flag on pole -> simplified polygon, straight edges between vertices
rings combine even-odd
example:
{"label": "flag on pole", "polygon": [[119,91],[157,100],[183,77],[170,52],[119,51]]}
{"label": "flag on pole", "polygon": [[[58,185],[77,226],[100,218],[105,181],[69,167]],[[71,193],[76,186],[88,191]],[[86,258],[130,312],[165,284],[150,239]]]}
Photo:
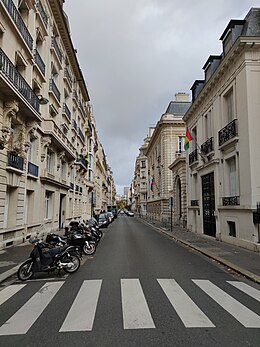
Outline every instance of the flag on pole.
{"label": "flag on pole", "polygon": [[189,149],[189,142],[194,139],[192,137],[192,136],[189,131],[190,130],[186,129],[186,134],[184,146],[184,149],[187,150]]}

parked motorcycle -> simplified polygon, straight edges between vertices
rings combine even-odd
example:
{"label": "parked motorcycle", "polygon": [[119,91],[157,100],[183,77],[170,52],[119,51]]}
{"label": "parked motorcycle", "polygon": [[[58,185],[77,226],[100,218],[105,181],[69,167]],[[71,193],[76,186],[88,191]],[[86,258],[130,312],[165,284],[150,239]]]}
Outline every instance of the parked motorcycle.
{"label": "parked motorcycle", "polygon": [[35,273],[40,272],[45,272],[49,273],[58,270],[59,273],[62,269],[68,273],[74,273],[79,269],[80,265],[80,259],[77,254],[78,248],[74,246],[67,246],[52,248],[47,250],[43,250],[49,246],[39,238],[34,237],[29,239],[29,242],[35,245],[31,253],[29,258],[22,263],[18,270],[17,275],[20,280],[23,281],[30,279]]}

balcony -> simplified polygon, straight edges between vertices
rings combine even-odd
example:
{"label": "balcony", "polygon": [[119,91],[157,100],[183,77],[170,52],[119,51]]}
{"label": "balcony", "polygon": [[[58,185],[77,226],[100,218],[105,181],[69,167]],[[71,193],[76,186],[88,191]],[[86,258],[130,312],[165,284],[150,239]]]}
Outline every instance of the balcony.
{"label": "balcony", "polygon": [[66,103],[64,103],[63,106],[63,112],[67,117],[71,122],[71,112],[68,107]]}
{"label": "balcony", "polygon": [[197,162],[198,162],[198,150],[196,149],[190,153],[189,156],[189,164],[190,166]]}
{"label": "balcony", "polygon": [[18,170],[23,171],[24,163],[24,159],[17,154],[9,153],[8,154],[8,166],[12,168],[14,168]]}
{"label": "balcony", "polygon": [[43,76],[45,76],[45,65],[37,49],[34,49],[34,59],[36,64]]}
{"label": "balcony", "polygon": [[23,38],[30,50],[32,50],[33,46],[33,39],[29,32],[29,31],[26,26],[20,13],[16,7],[12,0],[2,0],[2,2],[4,5],[7,11],[11,17],[17,28],[17,29]]}
{"label": "balcony", "polygon": [[58,101],[59,103],[60,101],[60,96],[61,96],[60,92],[57,87],[53,79],[50,79],[50,83],[49,88],[51,92],[53,92],[54,95]]}
{"label": "balcony", "polygon": [[78,131],[78,129],[77,124],[75,119],[73,119],[72,122],[72,127],[77,133]]}
{"label": "balcony", "polygon": [[81,154],[76,160],[76,164],[77,164],[81,165],[84,170],[87,171],[88,169],[88,160]]}
{"label": "balcony", "polygon": [[202,154],[207,155],[208,155],[214,151],[214,146],[213,137],[210,138],[201,145],[201,150]]}
{"label": "balcony", "polygon": [[71,182],[70,185],[70,190],[73,190],[74,192],[74,183]]}
{"label": "balcony", "polygon": [[38,11],[45,26],[47,29],[48,23],[48,18],[46,13],[40,0],[37,0],[36,6]]}
{"label": "balcony", "polygon": [[39,169],[40,168],[36,165],[30,162],[28,162],[28,174],[32,175],[33,176],[38,177]]}
{"label": "balcony", "polygon": [[240,197],[238,196],[232,196],[230,197],[224,197],[222,198],[222,202],[223,206],[233,206],[240,205]]}
{"label": "balcony", "polygon": [[39,99],[29,85],[15,67],[10,60],[6,55],[2,49],[0,47],[0,74],[4,74],[7,78],[8,80],[13,86],[26,100],[34,109],[36,111],[39,113]]}
{"label": "balcony", "polygon": [[62,63],[62,53],[59,47],[55,37],[53,36],[52,35],[52,39],[51,43],[52,47],[54,50],[57,56],[60,63],[61,65]]}
{"label": "balcony", "polygon": [[82,141],[85,142],[85,137],[83,133],[79,127],[78,130],[78,134]]}
{"label": "balcony", "polygon": [[81,101],[79,99],[79,108],[83,116],[85,117],[85,112]]}
{"label": "balcony", "polygon": [[222,129],[220,130],[218,134],[219,138],[219,147],[221,147],[228,142],[228,143],[232,142],[229,140],[236,139],[238,135],[238,132],[237,119],[235,119],[228,124]]}
{"label": "balcony", "polygon": [[74,88],[72,96],[76,101],[78,104],[78,95],[75,89]]}

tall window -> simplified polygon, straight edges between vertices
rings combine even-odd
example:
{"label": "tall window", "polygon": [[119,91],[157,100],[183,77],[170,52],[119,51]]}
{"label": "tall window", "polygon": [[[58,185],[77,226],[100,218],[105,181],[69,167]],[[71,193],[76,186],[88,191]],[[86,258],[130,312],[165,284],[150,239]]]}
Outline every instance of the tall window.
{"label": "tall window", "polygon": [[184,151],[184,147],[185,137],[181,136],[179,136],[178,139],[178,153],[180,153]]}
{"label": "tall window", "polygon": [[46,165],[47,172],[52,173],[54,172],[54,153],[48,150],[47,152],[47,156]]}
{"label": "tall window", "polygon": [[193,141],[191,141],[191,147],[192,151],[196,149],[197,137],[197,127],[195,126],[192,130],[192,135]]}
{"label": "tall window", "polygon": [[66,162],[62,161],[61,166],[61,178],[64,180],[66,180],[67,164]]}
{"label": "tall window", "polygon": [[230,123],[234,118],[234,104],[233,89],[231,89],[224,97],[224,111],[227,123]]}
{"label": "tall window", "polygon": [[204,118],[205,120],[205,140],[206,140],[212,137],[212,132],[211,125],[212,127],[211,119],[212,115],[211,117],[211,110],[209,110],[205,116]]}
{"label": "tall window", "polygon": [[228,160],[227,161],[228,170],[229,178],[229,192],[230,196],[236,196],[237,194],[237,179],[236,166],[236,162],[235,157],[233,157]]}
{"label": "tall window", "polygon": [[53,218],[52,217],[52,213],[53,197],[53,192],[46,190],[45,195],[45,211],[44,215],[45,219]]}

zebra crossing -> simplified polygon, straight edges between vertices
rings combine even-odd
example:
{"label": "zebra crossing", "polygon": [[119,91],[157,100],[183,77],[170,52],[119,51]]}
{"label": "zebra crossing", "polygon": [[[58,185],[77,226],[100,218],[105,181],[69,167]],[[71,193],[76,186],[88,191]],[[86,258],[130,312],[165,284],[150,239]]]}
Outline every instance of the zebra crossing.
{"label": "zebra crossing", "polygon": [[[11,335],[22,335],[27,333],[61,289],[66,281],[58,281],[54,282],[47,282],[22,305],[0,328],[0,336]],[[95,318],[103,281],[99,280],[84,280],[79,289],[75,297],[59,330],[60,333],[66,332],[89,331],[93,330],[94,322]],[[121,296],[119,298],[122,310],[123,329],[156,329],[156,323],[153,319],[140,280],[131,278],[132,279],[120,279]],[[186,328],[215,328],[214,317],[208,317],[178,283],[175,279],[157,279],[156,282],[162,290],[162,295],[166,296],[168,301],[175,311]],[[260,316],[234,298],[229,294],[209,280],[200,280],[192,279],[191,281],[205,294],[233,317],[238,322],[246,328],[260,328]],[[0,291],[0,316],[1,314],[1,305],[7,305],[9,300],[15,297],[21,290],[25,290],[29,284],[15,284],[7,287]],[[230,287],[252,298],[256,301],[260,302],[260,291],[245,283],[237,281],[227,281]]]}

